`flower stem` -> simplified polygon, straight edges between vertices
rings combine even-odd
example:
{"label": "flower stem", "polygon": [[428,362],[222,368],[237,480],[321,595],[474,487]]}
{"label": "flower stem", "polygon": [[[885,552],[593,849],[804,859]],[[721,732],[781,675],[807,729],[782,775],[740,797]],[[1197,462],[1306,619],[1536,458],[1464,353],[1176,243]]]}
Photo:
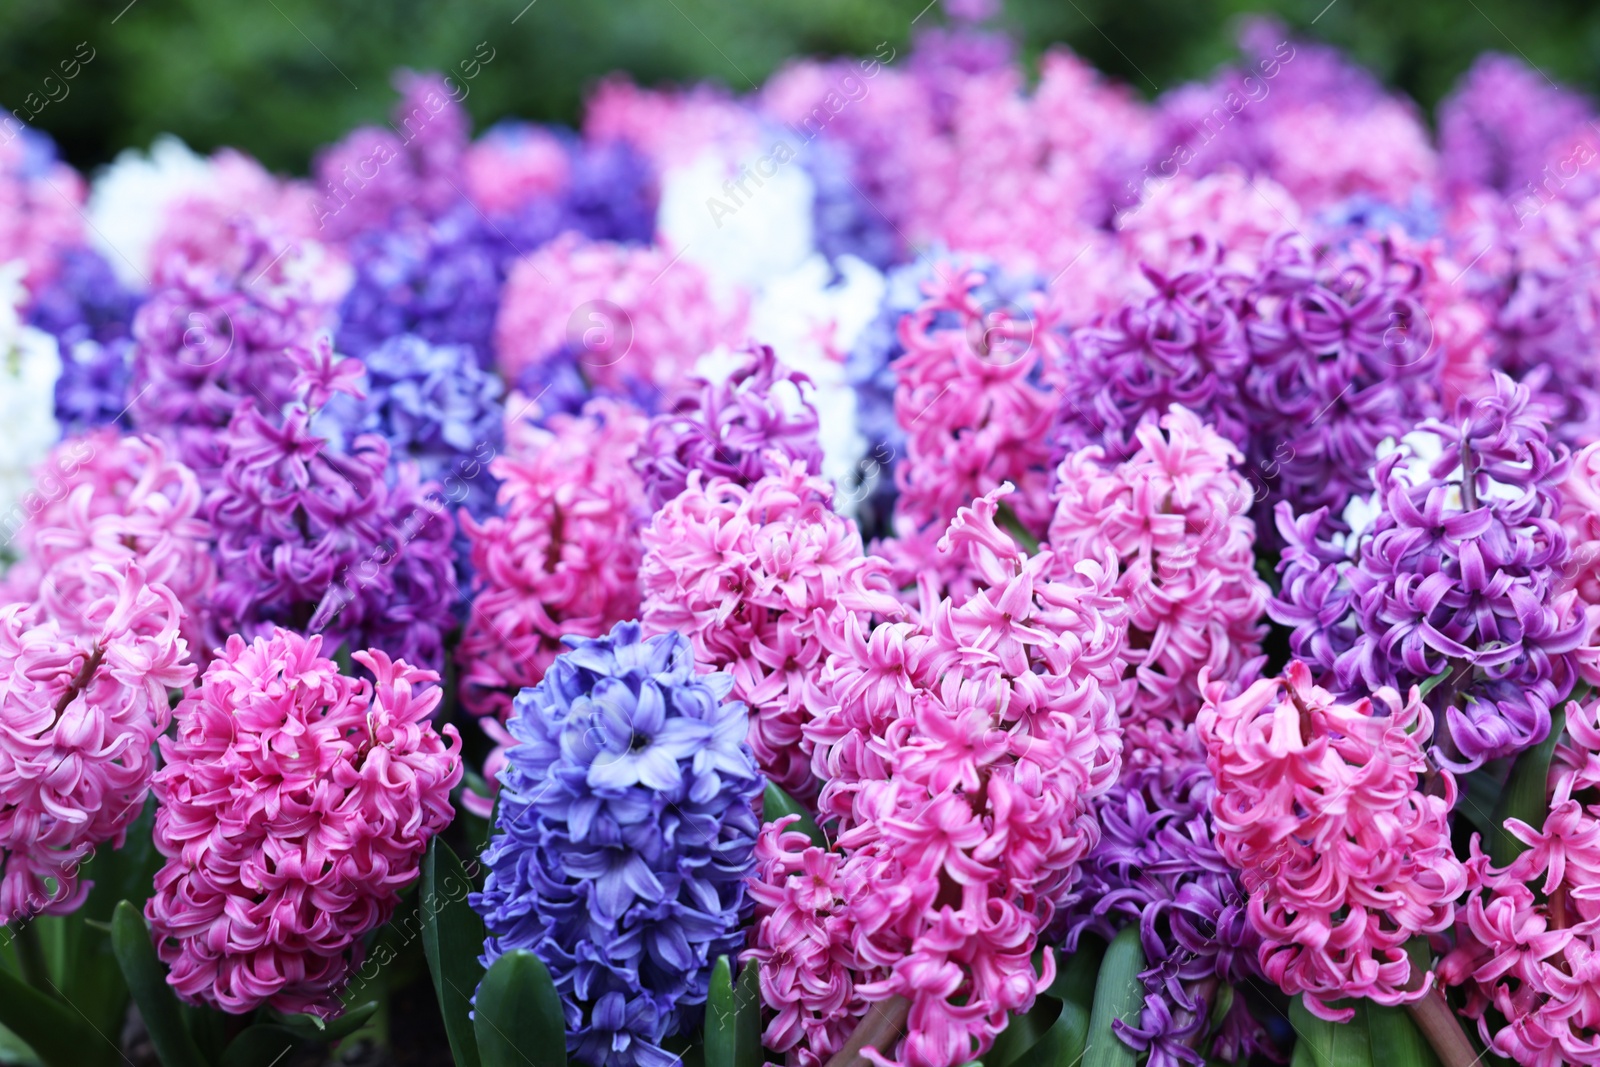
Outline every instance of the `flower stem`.
{"label": "flower stem", "polygon": [[910,1011],[910,1002],[906,997],[896,995],[883,1002],[871,1005],[844,1045],[828,1062],[826,1067],[870,1067],[869,1061],[860,1055],[861,1050],[870,1045],[886,1056],[892,1053],[894,1045],[902,1035]]}
{"label": "flower stem", "polygon": [[25,916],[19,923],[11,927],[20,975],[27,984],[42,992],[49,992],[52,988],[49,978],[49,972],[35,923],[37,916]]}
{"label": "flower stem", "polygon": [[1422,999],[1405,1005],[1413,1020],[1440,1060],[1443,1067],[1473,1067],[1480,1058],[1440,990],[1435,986]]}

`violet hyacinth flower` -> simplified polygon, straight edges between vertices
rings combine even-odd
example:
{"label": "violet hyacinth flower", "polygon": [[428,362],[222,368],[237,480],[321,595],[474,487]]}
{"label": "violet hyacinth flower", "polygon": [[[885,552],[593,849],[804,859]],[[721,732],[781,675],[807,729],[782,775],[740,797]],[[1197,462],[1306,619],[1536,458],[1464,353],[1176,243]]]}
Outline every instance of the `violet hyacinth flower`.
{"label": "violet hyacinth flower", "polygon": [[361,358],[367,373],[366,395],[360,399],[345,393],[334,396],[321,412],[315,427],[342,445],[365,433],[376,433],[388,441],[394,459],[415,461],[421,478],[442,483],[445,503],[466,508],[474,517],[482,519],[493,510],[496,483],[486,468],[504,447],[502,385],[496,376],[481,369],[475,351],[467,345],[435,345],[414,334],[401,334],[390,338]]}
{"label": "violet hyacinth flower", "polygon": [[786,472],[793,460],[801,460],[810,474],[820,474],[823,456],[818,439],[818,415],[810,400],[811,380],[781,364],[770,345],[752,346],[743,363],[723,382],[694,379],[668,403],[667,410],[654,417],[634,463],[643,478],[651,512],[684,491],[691,471],[701,471],[704,479],[719,477],[748,489],[765,475]]}
{"label": "violet hyacinth flower", "polygon": [[[1570,556],[1567,537],[1558,520],[1559,487],[1569,465],[1566,449],[1548,444],[1548,431],[1524,386],[1496,374],[1493,393],[1476,401],[1462,400],[1452,420],[1427,422],[1380,461],[1373,477],[1377,492],[1371,503],[1352,510],[1352,533],[1325,540],[1327,509],[1296,516],[1286,502],[1278,506],[1278,527],[1287,545],[1280,566],[1283,593],[1268,606],[1271,617],[1292,629],[1290,647],[1341,699],[1357,699],[1384,686],[1403,692],[1434,677],[1444,677],[1428,698],[1442,724],[1437,743],[1448,765],[1467,771],[1495,757],[1513,755],[1546,738],[1551,707],[1572,689],[1584,627],[1574,591],[1560,591]],[[1358,512],[1376,512],[1366,527]]]}
{"label": "violet hyacinth flower", "polygon": [[129,417],[135,429],[160,435],[177,444],[177,458],[195,470],[207,487],[221,464],[220,433],[243,403],[254,402],[274,412],[295,399],[299,369],[286,352],[308,346],[333,313],[326,294],[308,274],[309,264],[295,246],[283,252],[267,232],[243,222],[236,229],[239,256],[228,271],[188,267],[141,305],[133,321],[134,352]]}
{"label": "violet hyacinth flower", "polygon": [[489,870],[484,889],[470,898],[487,922],[486,965],[513,948],[531,950],[547,964],[563,1004],[569,1055],[590,1067],[671,1067],[678,1058],[661,1047],[664,1040],[699,1025],[717,956],[735,956],[745,940],[739,926],[749,910],[745,887],[760,822],[753,805],[765,786],[744,739],[748,724],[744,705],[727,699],[731,676],[697,671],[688,641],[674,632],[643,639],[638,623],[624,621],[600,638],[571,638],[540,683],[518,695],[508,727],[516,741],[500,774],[501,797],[495,832],[483,859]]}
{"label": "violet hyacinth flower", "polygon": [[1247,441],[1247,416],[1241,390],[1250,357],[1243,321],[1246,276],[1223,265],[1223,251],[1199,237],[1189,262],[1168,273],[1143,264],[1140,270],[1147,285],[1114,312],[1071,334],[1061,370],[1064,382],[1061,410],[1062,443],[1073,449],[1100,443],[1113,459],[1124,459],[1134,450],[1133,431],[1143,421],[1158,421],[1175,403],[1194,412],[1228,440],[1241,445]]}
{"label": "violet hyacinth flower", "polygon": [[33,299],[28,311],[29,323],[56,338],[62,361],[62,373],[56,384],[56,418],[69,432],[86,430],[118,419],[126,413],[131,349],[131,324],[139,299],[124,287],[101,254],[84,247],[65,252],[58,273]]}
{"label": "violet hyacinth flower", "polygon": [[[1438,118],[1442,176],[1448,186],[1459,190],[1488,189],[1513,197],[1540,192],[1546,166],[1558,165],[1583,140],[1594,143],[1591,108],[1578,93],[1555,86],[1544,74],[1505,54],[1487,53],[1479,56],[1448,97],[1440,103]],[[1585,200],[1594,191],[1591,178],[1570,192]]]}
{"label": "violet hyacinth flower", "polygon": [[[1066,951],[1074,952],[1083,933],[1094,933],[1109,941],[1123,926],[1138,923],[1147,966],[1142,975],[1146,998],[1137,1022],[1117,1019],[1114,1030],[1129,1047],[1149,1053],[1148,1067],[1205,1064],[1208,1054],[1229,1063],[1260,1048],[1261,1034],[1240,999],[1235,999],[1209,1049],[1205,1040],[1222,986],[1263,978],[1256,960],[1261,938],[1246,919],[1246,892],[1216,847],[1210,806],[1216,787],[1198,751],[1191,759],[1152,761],[1125,768],[1119,781],[1094,803],[1103,836],[1083,864],[1083,878],[1067,920]],[[1199,748],[1192,729],[1185,736]]]}
{"label": "violet hyacinth flower", "polygon": [[1251,431],[1247,458],[1274,499],[1285,499],[1301,510],[1323,505],[1341,513],[1351,494],[1365,490],[1380,441],[1401,436],[1422,419],[1438,413],[1443,354],[1434,342],[1432,322],[1422,301],[1424,265],[1389,242],[1355,241],[1342,250],[1319,249],[1302,236],[1285,234],[1267,243],[1261,273],[1250,293],[1251,310],[1246,325],[1252,360],[1245,391]]}
{"label": "violet hyacinth flower", "polygon": [[416,334],[434,345],[469,344],[484,368],[492,364],[491,339],[507,262],[517,255],[516,247],[469,206],[465,205],[435,220],[408,219],[395,227],[369,231],[352,242],[351,252],[357,276],[341,307],[338,349],[362,358],[389,338],[405,333]]}
{"label": "violet hyacinth flower", "polygon": [[335,362],[325,337],[315,354],[299,350],[289,356],[303,369],[295,384],[306,400],[290,407],[280,420],[270,418],[247,401],[217,438],[222,460],[217,484],[208,494],[204,510],[216,533],[218,576],[208,620],[212,645],[222,645],[229,635],[263,636],[279,626],[301,632],[326,634],[332,646],[376,647],[430,670],[443,666],[443,634],[454,627],[453,607],[458,597],[451,545],[455,525],[434,484],[421,482],[414,463],[402,462],[390,472],[390,448],[384,439],[372,434],[358,436],[341,452],[311,430],[312,412],[326,403],[332,391],[353,392],[350,377],[361,368],[357,361]]}

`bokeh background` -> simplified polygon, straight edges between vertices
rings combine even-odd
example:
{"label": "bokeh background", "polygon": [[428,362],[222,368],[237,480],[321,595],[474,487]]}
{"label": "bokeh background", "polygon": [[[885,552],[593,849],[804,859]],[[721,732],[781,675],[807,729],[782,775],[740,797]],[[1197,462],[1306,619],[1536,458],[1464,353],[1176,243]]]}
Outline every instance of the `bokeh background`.
{"label": "bokeh background", "polygon": [[[467,107],[480,127],[506,116],[575,123],[585,88],[608,72],[624,69],[646,84],[708,78],[745,91],[791,55],[870,52],[881,40],[903,49],[915,27],[943,18],[938,4],[919,16],[928,0],[533,0],[132,0],[0,0],[0,101],[13,108],[40,89],[54,62],[86,42],[94,57],[58,101],[48,103],[33,122],[55,138],[68,162],[90,170],[129,146],[147,147],[155,133],[173,132],[202,152],[227,143],[246,149],[280,172],[304,173],[311,152],[359,123],[380,122],[394,101],[389,78],[396,66],[452,70],[484,41],[495,57],[470,84]],[[1272,12],[1300,33],[1337,44],[1430,110],[1477,54],[1489,49],[1519,56],[1560,80],[1593,93],[1600,85],[1600,5],[1587,0],[1173,0],[1007,0],[1003,22],[1019,37],[1029,58],[1061,41],[1148,96],[1207,73],[1231,55],[1237,21],[1247,12]]]}

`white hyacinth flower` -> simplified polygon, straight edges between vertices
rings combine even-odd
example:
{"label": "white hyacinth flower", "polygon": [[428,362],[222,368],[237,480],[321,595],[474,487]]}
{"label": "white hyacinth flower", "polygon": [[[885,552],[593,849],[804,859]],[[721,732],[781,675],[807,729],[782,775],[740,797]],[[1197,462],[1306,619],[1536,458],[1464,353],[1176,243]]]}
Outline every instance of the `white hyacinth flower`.
{"label": "white hyacinth flower", "polygon": [[169,207],[178,199],[207,190],[213,179],[211,163],[173,135],[162,135],[154,141],[148,154],[127,148],[94,180],[87,205],[94,243],[124,284],[139,291],[148,287],[152,270],[151,255],[155,242],[165,225]]}
{"label": "white hyacinth flower", "polygon": [[668,169],[662,179],[661,201],[657,219],[658,239],[663,246],[703,269],[720,288],[755,291],[798,268],[812,253],[814,245],[813,209],[815,197],[814,183],[796,158],[778,164],[760,150],[729,147],[704,152],[691,164]]}
{"label": "white hyacinth flower", "polygon": [[831,266],[824,256],[816,253],[787,275],[772,280],[754,299],[750,322],[751,337],[773,347],[780,361],[808,376],[816,386],[812,400],[818,412],[820,442],[824,455],[823,474],[840,489],[835,505],[843,512],[855,502],[847,490],[853,483],[867,443],[857,427],[855,392],[846,375],[845,357],[880,308],[886,284],[882,273],[854,256],[842,256]]}
{"label": "white hyacinth flower", "polygon": [[51,335],[23,323],[21,309],[25,294],[21,281],[26,266],[17,261],[0,269],[0,424],[6,428],[0,435],[0,557],[11,555],[11,539],[26,520],[22,500],[33,485],[34,472],[60,437],[60,428],[55,418],[55,388],[62,366],[56,341]]}

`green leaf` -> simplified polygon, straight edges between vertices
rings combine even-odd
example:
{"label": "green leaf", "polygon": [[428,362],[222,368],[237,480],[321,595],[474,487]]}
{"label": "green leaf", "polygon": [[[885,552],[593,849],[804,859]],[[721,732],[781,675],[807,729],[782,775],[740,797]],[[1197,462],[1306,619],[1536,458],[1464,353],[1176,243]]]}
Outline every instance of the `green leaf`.
{"label": "green leaf", "polygon": [[1434,1051],[1404,1008],[1368,1003],[1365,1008],[1369,1035],[1371,1060],[1374,1065],[1381,1064],[1385,1067],[1439,1067],[1439,1061]]}
{"label": "green leaf", "polygon": [[805,833],[817,847],[828,848],[829,843],[811,815],[799,804],[778,787],[769,781],[766,786],[763,801],[763,821],[769,823],[791,814],[800,816],[799,821],[791,825],[790,829]]}
{"label": "green leaf", "polygon": [[1139,926],[1129,926],[1120,931],[1107,949],[1099,970],[1083,1056],[1083,1067],[1135,1067],[1139,1054],[1114,1034],[1113,1022],[1119,1018],[1137,1025],[1145,996],[1144,985],[1138,974],[1145,968],[1145,960],[1139,938]]}
{"label": "green leaf", "polygon": [[759,985],[759,966],[755,960],[747,962],[741,971],[735,989],[737,1054],[735,1060],[735,1067],[761,1067],[765,1060],[761,1042],[762,1029],[761,1020],[762,1004]]}
{"label": "green leaf", "polygon": [[[136,820],[129,826],[123,847],[115,848],[102,844],[80,870],[81,879],[93,885],[82,909],[61,919],[61,991],[63,998],[88,1017],[96,1028],[107,1035],[119,1035],[127,1011],[128,992],[112,947],[111,923],[117,904],[126,898],[138,908],[149,894],[162,859],[153,842],[155,799],[151,795]],[[123,1065],[121,1054],[106,1042],[108,1055],[99,1063]],[[81,1057],[87,1067],[93,1057]]]}
{"label": "green leaf", "polygon": [[1548,811],[1547,791],[1549,768],[1555,747],[1564,730],[1565,714],[1563,708],[1553,710],[1550,732],[1545,741],[1521,754],[1516,761],[1494,812],[1494,826],[1489,839],[1490,858],[1496,866],[1505,867],[1528,847],[1506,830],[1504,824],[1506,818],[1516,818],[1536,828],[1542,827]]}
{"label": "green leaf", "polygon": [[565,1021],[559,998],[545,965],[531,952],[515,949],[496,960],[478,990],[474,1026],[482,1067],[567,1067]]}
{"label": "green leaf", "polygon": [[761,1067],[763,1058],[760,1043],[760,1006],[757,964],[753,961],[746,964],[740,973],[737,987],[732,980],[732,965],[728,956],[717,958],[712,974],[704,1027],[704,1067]]}
{"label": "green leaf", "polygon": [[1420,686],[1420,696],[1425,699],[1435,688],[1448,679],[1453,671],[1459,668],[1452,664],[1444,670],[1424,680]]}
{"label": "green leaf", "polygon": [[49,1067],[76,1067],[85,1060],[85,1051],[106,1043],[77,1013],[59,1001],[28,985],[10,971],[0,967],[0,1023],[29,1045],[37,1056]]}
{"label": "green leaf", "polygon": [[346,1011],[341,1017],[325,1023],[313,1016],[299,1015],[281,1017],[271,1022],[252,1025],[239,1034],[225,1049],[219,1061],[219,1067],[272,1067],[285,1059],[285,1054],[315,1044],[331,1044],[359,1030],[379,1008],[374,1001]]}
{"label": "green leaf", "polygon": [[204,1059],[184,1024],[179,1002],[166,982],[166,971],[156,954],[145,919],[131,902],[125,900],[116,905],[112,925],[113,949],[132,997],[138,1008],[152,1042],[164,1067],[206,1067]]}
{"label": "green leaf", "polygon": [[267,1024],[279,1027],[310,1041],[335,1042],[358,1031],[377,1013],[379,1006],[377,1002],[368,1002],[357,1006],[349,1008],[336,1018],[324,1019],[312,1014],[301,1014],[277,1016]]}
{"label": "green leaf", "polygon": [[1301,1044],[1306,1047],[1312,1067],[1373,1067],[1372,1048],[1367,1019],[1368,1002],[1364,1000],[1351,1001],[1350,1005],[1354,1010],[1354,1017],[1347,1023],[1333,1023],[1314,1016],[1305,1008],[1302,997],[1297,996],[1291,1003],[1290,1020],[1297,1034],[1297,1054]]}
{"label": "green leaf", "polygon": [[487,935],[481,918],[470,906],[467,898],[473,883],[461,861],[442,839],[435,837],[425,858],[418,905],[423,917],[423,945],[456,1067],[481,1067],[471,1014],[471,999],[485,973],[478,959]]}
{"label": "green leaf", "polygon": [[1008,1067],[1008,1063],[995,1055],[1010,1056],[1009,1067],[1075,1067],[1085,1050],[1095,986],[1105,947],[1098,938],[1084,937],[1074,954],[1060,961],[1055,979],[1034,1010],[1050,1022],[1034,1041],[1026,1036],[1010,1039],[1003,1048],[999,1040],[990,1054],[991,1067]]}

